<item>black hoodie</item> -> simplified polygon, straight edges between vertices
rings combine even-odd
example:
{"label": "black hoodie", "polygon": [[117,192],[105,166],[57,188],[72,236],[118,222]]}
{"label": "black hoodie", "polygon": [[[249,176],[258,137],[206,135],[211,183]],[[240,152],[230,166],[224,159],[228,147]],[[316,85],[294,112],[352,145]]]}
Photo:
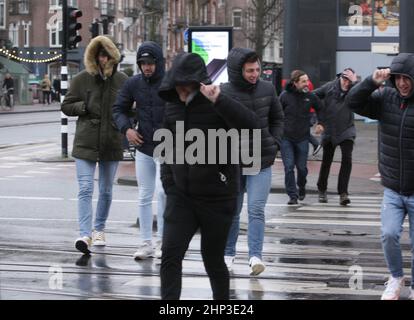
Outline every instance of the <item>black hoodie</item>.
{"label": "black hoodie", "polygon": [[414,195],[414,90],[409,97],[402,97],[395,86],[395,75],[404,75],[410,78],[414,87],[414,55],[410,54],[401,54],[393,60],[391,67],[392,76],[391,81],[395,87],[387,87],[378,89],[378,85],[373,80],[371,75],[360,84],[352,89],[346,98],[346,102],[353,111],[361,115],[380,121],[380,139],[379,162],[380,171],[382,178],[382,182],[384,186],[402,195],[409,196]]}
{"label": "black hoodie", "polygon": [[[178,121],[184,123],[184,135],[191,129],[198,129],[202,131],[207,141],[208,130],[218,130],[223,129],[227,131],[233,128],[240,129],[258,129],[259,121],[255,113],[251,111],[236,101],[221,93],[214,105],[197,90],[195,96],[186,104],[180,101],[175,86],[193,84],[197,86],[201,83],[207,84],[211,83],[204,62],[199,55],[191,53],[183,53],[176,57],[170,70],[165,77],[159,91],[160,97],[167,101],[165,112],[164,127],[174,134],[174,149],[167,151],[167,154],[184,152],[177,143],[177,139],[181,138],[177,136],[176,125]],[[240,190],[240,165],[231,165],[229,156],[227,164],[189,164],[185,159],[183,164],[162,164],[161,169],[161,178],[167,195],[174,186],[181,192],[198,199],[227,199],[236,198]],[[227,155],[231,154],[230,143],[227,147]],[[205,151],[206,160],[209,158],[209,150]],[[192,143],[187,141],[184,146],[186,148]],[[216,156],[220,149],[217,145]]]}
{"label": "black hoodie", "polygon": [[243,76],[243,67],[249,56],[255,52],[253,50],[244,48],[233,48],[229,54],[228,59],[228,73],[230,82],[222,86],[222,91],[240,102],[258,115],[260,119],[262,132],[262,147],[261,170],[265,169],[273,165],[276,157],[277,152],[281,144],[283,132],[284,116],[283,111],[277,96],[276,90],[273,85],[269,82],[259,80],[256,84],[252,84],[246,81]]}

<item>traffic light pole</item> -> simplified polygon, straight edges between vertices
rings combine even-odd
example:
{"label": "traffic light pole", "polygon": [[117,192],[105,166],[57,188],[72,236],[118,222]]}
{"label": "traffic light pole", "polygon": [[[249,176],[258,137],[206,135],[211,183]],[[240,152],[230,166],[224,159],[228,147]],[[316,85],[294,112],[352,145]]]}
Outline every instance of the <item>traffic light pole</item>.
{"label": "traffic light pole", "polygon": [[[62,54],[61,77],[61,102],[62,104],[67,93],[68,85],[68,79],[67,56],[67,50],[68,46],[67,42],[68,26],[68,4],[67,0],[63,0],[62,3],[63,33],[62,46]],[[62,158],[68,158],[68,117],[61,111],[61,138],[62,154]]]}

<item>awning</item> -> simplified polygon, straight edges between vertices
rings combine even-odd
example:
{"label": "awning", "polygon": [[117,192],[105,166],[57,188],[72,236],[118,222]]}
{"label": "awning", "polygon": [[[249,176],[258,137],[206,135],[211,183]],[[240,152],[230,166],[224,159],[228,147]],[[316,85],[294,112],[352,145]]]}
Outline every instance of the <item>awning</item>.
{"label": "awning", "polygon": [[14,61],[12,61],[2,56],[0,56],[0,62],[3,66],[2,70],[3,69],[6,69],[6,73],[7,72],[11,74],[23,74],[27,75],[30,73],[29,72],[24,65],[21,64]]}

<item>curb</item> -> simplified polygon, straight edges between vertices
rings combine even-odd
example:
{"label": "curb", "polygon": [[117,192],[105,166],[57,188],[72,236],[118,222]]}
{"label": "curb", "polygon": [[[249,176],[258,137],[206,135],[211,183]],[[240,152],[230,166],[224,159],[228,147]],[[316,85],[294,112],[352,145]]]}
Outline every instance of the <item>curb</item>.
{"label": "curb", "polygon": [[[135,177],[127,176],[123,176],[125,177],[119,177],[117,180],[117,184],[125,186],[138,187],[138,185],[137,181]],[[278,185],[272,185],[272,187],[270,193],[273,194],[286,194],[286,190],[284,186]],[[318,195],[319,193],[318,189],[314,187],[307,187],[306,191],[308,195]],[[378,193],[376,192],[371,192],[367,191],[369,192],[360,193],[358,194],[371,195],[375,195]],[[329,192],[328,190],[328,195],[337,195],[337,193],[335,192]]]}
{"label": "curb", "polygon": [[44,110],[40,109],[36,110],[32,110],[14,111],[0,111],[0,114],[10,115],[15,114],[22,114],[27,113],[25,114],[36,113],[54,112],[62,111],[61,110],[60,108],[55,108],[57,109],[50,109]]}

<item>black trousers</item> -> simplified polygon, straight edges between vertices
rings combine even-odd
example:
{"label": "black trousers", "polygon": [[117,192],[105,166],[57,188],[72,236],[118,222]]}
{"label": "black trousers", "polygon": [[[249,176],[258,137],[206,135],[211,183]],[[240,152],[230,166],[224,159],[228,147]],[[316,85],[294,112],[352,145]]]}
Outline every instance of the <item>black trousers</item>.
{"label": "black trousers", "polygon": [[230,227],[236,210],[237,203],[237,199],[232,200],[218,201],[211,200],[207,201],[203,201],[191,199],[187,196],[177,191],[168,194],[166,208],[164,215],[164,228],[162,249],[161,276],[161,298],[164,300],[179,300],[181,295],[182,281],[182,262],[191,240],[197,231],[200,230],[201,238],[201,252],[205,268],[210,280],[211,287],[213,292],[213,299],[218,300],[229,300],[230,292],[230,286],[229,273],[224,260],[224,252]]}
{"label": "black trousers", "polygon": [[[342,156],[341,167],[338,179],[338,194],[348,194],[348,188],[351,174],[352,170],[352,155],[354,146],[354,142],[351,140],[346,140],[339,145],[341,149]],[[324,144],[323,149],[323,159],[320,171],[318,183],[318,189],[322,192],[326,192],[328,188],[328,180],[336,148],[331,142]]]}

